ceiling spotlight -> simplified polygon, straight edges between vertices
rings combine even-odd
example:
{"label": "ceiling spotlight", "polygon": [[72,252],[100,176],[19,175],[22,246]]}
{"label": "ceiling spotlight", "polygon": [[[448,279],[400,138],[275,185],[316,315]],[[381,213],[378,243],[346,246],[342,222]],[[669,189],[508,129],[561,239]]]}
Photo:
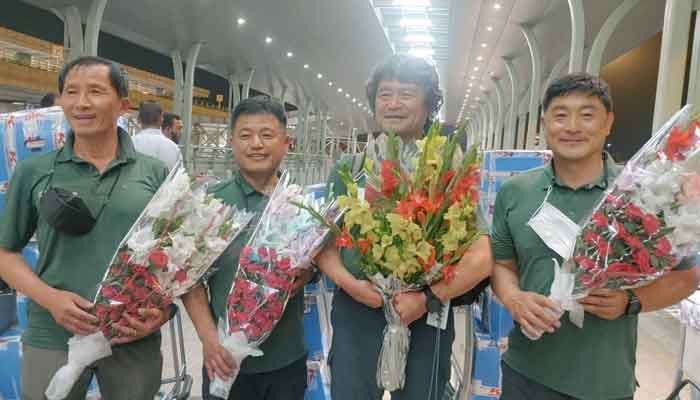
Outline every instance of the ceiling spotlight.
{"label": "ceiling spotlight", "polygon": [[345,96],[346,98],[350,98],[350,94],[348,93],[346,93]]}
{"label": "ceiling spotlight", "polygon": [[491,32],[492,30],[493,32],[493,28],[492,26],[488,26],[486,27],[487,31]]}
{"label": "ceiling spotlight", "polygon": [[493,8],[497,10],[501,9],[501,4],[499,3],[494,3]]}
{"label": "ceiling spotlight", "polygon": [[473,83],[469,83],[469,85],[468,85],[470,88],[473,87]]}
{"label": "ceiling spotlight", "polygon": [[482,48],[486,48],[487,46],[487,44],[486,43],[482,43],[481,46]]}
{"label": "ceiling spotlight", "polygon": [[352,98],[352,102],[355,103],[357,102],[357,99],[356,98]]}
{"label": "ceiling spotlight", "polygon": [[341,92],[342,94],[343,90],[342,88],[338,88],[337,90],[340,94]]}
{"label": "ceiling spotlight", "polygon": [[240,26],[244,25],[246,22],[246,20],[244,18],[240,17],[237,20],[237,24]]}
{"label": "ceiling spotlight", "polygon": [[319,73],[318,72],[317,77],[318,79],[322,79],[323,78],[323,74]]}
{"label": "ceiling spotlight", "polygon": [[288,58],[292,58],[294,56],[293,52],[289,51],[291,52],[287,52],[287,56]]}
{"label": "ceiling spotlight", "polygon": [[265,43],[268,44],[270,44],[271,43],[273,39],[271,37],[267,36],[265,39]]}
{"label": "ceiling spotlight", "polygon": [[309,69],[309,64],[304,64],[303,67],[305,69]]}
{"label": "ceiling spotlight", "polygon": [[477,66],[478,67],[474,67],[473,70],[475,71],[479,71],[479,67]]}
{"label": "ceiling spotlight", "polygon": [[328,85],[330,87],[332,87],[333,86],[333,82],[330,82],[329,80]]}
{"label": "ceiling spotlight", "polygon": [[473,75],[469,77],[471,78],[469,79],[475,80],[477,77],[475,75]]}
{"label": "ceiling spotlight", "polygon": [[479,56],[475,59],[478,61],[482,61],[483,59],[483,57],[481,56]]}

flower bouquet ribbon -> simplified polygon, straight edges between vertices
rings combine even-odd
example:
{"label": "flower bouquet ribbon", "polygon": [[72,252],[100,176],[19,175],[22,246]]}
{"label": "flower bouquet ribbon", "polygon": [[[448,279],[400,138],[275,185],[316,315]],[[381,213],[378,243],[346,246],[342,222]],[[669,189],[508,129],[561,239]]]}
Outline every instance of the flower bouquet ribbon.
{"label": "flower bouquet ribbon", "polygon": [[[441,127],[435,123],[425,138],[414,144],[405,144],[393,133],[370,137],[362,171],[356,177],[346,168],[340,170],[340,175],[348,190],[347,195],[337,198],[338,204],[345,209],[343,226],[333,225],[337,247],[357,248],[361,256],[360,267],[366,278],[373,283],[384,299],[383,306],[387,321],[382,348],[378,360],[377,385],[388,391],[398,390],[404,387],[407,355],[410,347],[410,330],[401,321],[391,299],[397,294],[408,291],[416,291],[443,279],[451,280],[457,263],[468,248],[480,235],[476,222],[478,198],[479,170],[479,156],[476,145],[463,155],[458,143],[459,133],[449,139],[439,134]],[[365,179],[364,189],[358,186],[359,178]]]}
{"label": "flower bouquet ribbon", "polygon": [[[686,257],[695,255],[700,249],[700,153],[700,122],[692,106],[688,105],[674,115],[630,160],[609,188],[588,219],[584,222],[576,239],[572,257],[565,261],[562,272],[567,278],[558,280],[552,288],[553,293],[566,293],[558,296],[563,309],[569,311],[571,320],[579,327],[583,325],[584,314],[582,306],[576,301],[588,295],[592,290],[600,288],[623,289],[642,286],[658,278],[674,268]],[[570,290],[562,290],[563,285],[570,286]]]}
{"label": "flower bouquet ribbon", "polygon": [[[263,355],[259,347],[269,336],[283,315],[287,302],[291,297],[295,279],[305,269],[311,268],[311,262],[325,242],[329,229],[311,214],[334,221],[339,213],[335,202],[321,203],[313,199],[312,195],[304,193],[303,188],[291,182],[290,174],[284,172],[280,178],[248,242],[241,252],[238,266],[227,301],[227,319],[219,322],[220,343],[232,354],[239,369],[245,357]],[[237,374],[227,379],[216,376],[210,387],[210,394],[222,398],[227,398]]]}
{"label": "flower bouquet ribbon", "polygon": [[241,211],[227,205],[207,194],[205,185],[193,186],[184,168],[179,163],[170,173],[120,244],[112,259],[95,297],[93,311],[98,319],[99,332],[86,336],[75,336],[69,339],[68,363],[57,371],[46,390],[46,395],[49,400],[65,398],[84,369],[97,360],[111,355],[110,340],[123,335],[117,327],[129,325],[124,315],[139,319],[138,309],[153,308],[164,309],[177,297],[185,293],[196,284],[213,263],[250,221],[254,214]]}

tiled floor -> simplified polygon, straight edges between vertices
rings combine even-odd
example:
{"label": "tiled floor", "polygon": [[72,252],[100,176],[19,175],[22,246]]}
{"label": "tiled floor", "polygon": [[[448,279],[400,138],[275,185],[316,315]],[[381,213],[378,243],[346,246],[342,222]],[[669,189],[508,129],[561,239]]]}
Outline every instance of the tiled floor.
{"label": "tiled floor", "polygon": [[[640,385],[634,400],[662,400],[671,392],[675,379],[679,358],[680,326],[678,320],[665,311],[641,315],[640,319],[637,360],[638,362],[637,375]],[[194,377],[194,383],[190,399],[201,399],[201,347],[195,331],[187,315],[183,312],[183,328],[189,372]],[[173,372],[172,353],[167,325],[163,331],[163,352],[165,360],[164,376],[172,376]],[[460,352],[464,350],[463,340],[457,340],[455,344],[455,351]],[[689,393],[682,393],[682,400],[691,399]],[[464,324],[457,321],[456,325],[460,328]]]}

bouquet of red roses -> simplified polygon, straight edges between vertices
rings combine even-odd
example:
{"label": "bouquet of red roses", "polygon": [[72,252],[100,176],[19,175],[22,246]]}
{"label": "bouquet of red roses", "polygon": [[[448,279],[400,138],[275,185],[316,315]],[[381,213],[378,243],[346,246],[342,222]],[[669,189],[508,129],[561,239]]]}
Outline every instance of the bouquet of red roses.
{"label": "bouquet of red roses", "polygon": [[[311,262],[325,242],[329,229],[313,217],[311,212],[334,221],[340,213],[334,201],[324,204],[316,201],[299,186],[292,183],[288,174],[284,173],[280,179],[246,246],[241,251],[238,268],[227,301],[227,319],[219,322],[219,334],[222,345],[230,351],[239,367],[247,356],[260,356],[264,353],[258,348],[269,336],[283,315],[287,302],[293,294],[294,281],[303,270],[311,267]],[[210,394],[226,399],[236,376],[224,380],[216,376],[210,387]]]}
{"label": "bouquet of red roses", "polygon": [[99,332],[86,336],[74,336],[69,341],[68,363],[56,372],[46,391],[46,397],[53,400],[65,398],[84,369],[95,361],[111,355],[110,340],[124,336],[121,327],[130,325],[125,315],[139,319],[139,309],[149,308],[166,309],[173,299],[183,294],[196,284],[213,263],[250,221],[252,213],[240,211],[227,205],[207,194],[205,186],[194,186],[183,167],[179,165],[173,169],[120,244],[98,289],[94,302],[94,313],[98,320]]}
{"label": "bouquet of red roses", "polygon": [[581,229],[573,248],[573,256],[564,264],[565,279],[555,280],[552,290],[565,310],[570,311],[571,320],[579,326],[583,324],[583,310],[575,300],[585,297],[594,289],[605,288],[617,289],[638,287],[656,279],[677,266],[683,258],[696,254],[700,249],[700,143],[700,123],[690,104],[674,115],[632,158],[612,184]]}

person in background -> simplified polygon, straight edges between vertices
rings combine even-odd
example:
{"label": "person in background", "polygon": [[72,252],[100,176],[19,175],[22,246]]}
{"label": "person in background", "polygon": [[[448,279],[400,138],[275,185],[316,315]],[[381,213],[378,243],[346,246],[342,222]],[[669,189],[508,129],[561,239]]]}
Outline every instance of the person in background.
{"label": "person in background", "polygon": [[163,119],[163,112],[159,103],[150,101],[146,101],[141,103],[139,107],[138,119],[143,129],[133,137],[134,148],[141,153],[147,154],[164,162],[169,169],[172,169],[181,158],[181,153],[177,145],[167,138],[161,130]]}
{"label": "person in background", "polygon": [[164,135],[178,145],[182,134],[183,125],[180,115],[169,112],[165,112],[163,116],[163,122],[161,128]]}
{"label": "person in background", "polygon": [[40,101],[40,108],[44,108],[51,107],[55,105],[56,105],[56,94],[50,92],[43,96],[41,100]]}
{"label": "person in background", "polygon": [[[547,234],[542,236],[527,223],[536,214],[550,207],[539,207],[545,203],[561,212],[550,214],[578,223],[593,209],[615,178],[617,170],[614,160],[603,149],[614,120],[613,105],[608,86],[602,79],[586,74],[571,74],[556,80],[547,88],[543,101],[542,125],[547,142],[553,154],[553,160],[546,166],[507,180],[496,197],[491,236],[495,264],[492,280],[493,288],[518,325],[511,331],[508,351],[503,355],[501,400],[550,400],[588,399],[595,400],[632,399],[636,388],[635,371],[638,314],[668,307],[686,297],[697,288],[699,275],[692,259],[683,260],[675,270],[646,286],[628,290],[597,289],[580,301],[586,312],[583,329],[573,325],[566,314],[560,320],[552,310],[560,310],[547,296],[554,278],[553,259],[563,260],[546,242]],[[538,340],[529,340],[519,327],[529,332],[547,332]]]}
{"label": "person in background", "polygon": [[[209,386],[215,375],[224,378],[233,374],[236,369],[240,371],[229,394],[229,400],[249,399],[262,400],[303,400],[307,379],[306,360],[307,352],[304,342],[303,318],[304,310],[304,285],[310,281],[312,274],[310,270],[296,278],[294,293],[288,302],[282,317],[268,338],[260,347],[265,355],[258,357],[248,357],[240,365],[236,365],[230,353],[220,344],[216,322],[226,317],[226,302],[235,275],[241,249],[247,242],[257,223],[255,216],[251,222],[214,265],[215,272],[206,282],[207,287],[200,285],[184,296],[183,301],[202,343],[203,361],[203,395],[205,399],[215,399],[209,392]],[[262,213],[278,180],[280,166],[288,151],[290,137],[287,133],[287,118],[281,103],[267,97],[254,97],[242,101],[235,108],[232,115],[232,130],[231,145],[238,168],[232,177],[212,188],[211,193],[226,203],[251,212]]]}
{"label": "person in background", "polygon": [[[74,335],[88,335],[98,331],[91,301],[120,242],[166,177],[167,169],[161,161],[136,152],[128,134],[117,126],[117,119],[128,107],[128,85],[119,66],[111,61],[97,57],[80,57],[64,66],[58,77],[59,96],[58,100],[72,128],[62,149],[18,162],[6,195],[6,207],[0,221],[0,278],[32,300],[28,307],[28,328],[22,335],[22,387],[24,400],[41,400],[53,374],[67,362],[68,339]],[[160,327],[170,318],[171,310],[139,309],[140,318],[123,317],[129,324],[118,328],[123,336],[113,339],[112,355],[99,360],[83,372],[69,394],[68,400],[84,399],[92,374],[96,375],[103,399],[153,399],[160,387],[162,365]],[[41,254],[35,274],[22,257],[21,251],[35,234]]]}

